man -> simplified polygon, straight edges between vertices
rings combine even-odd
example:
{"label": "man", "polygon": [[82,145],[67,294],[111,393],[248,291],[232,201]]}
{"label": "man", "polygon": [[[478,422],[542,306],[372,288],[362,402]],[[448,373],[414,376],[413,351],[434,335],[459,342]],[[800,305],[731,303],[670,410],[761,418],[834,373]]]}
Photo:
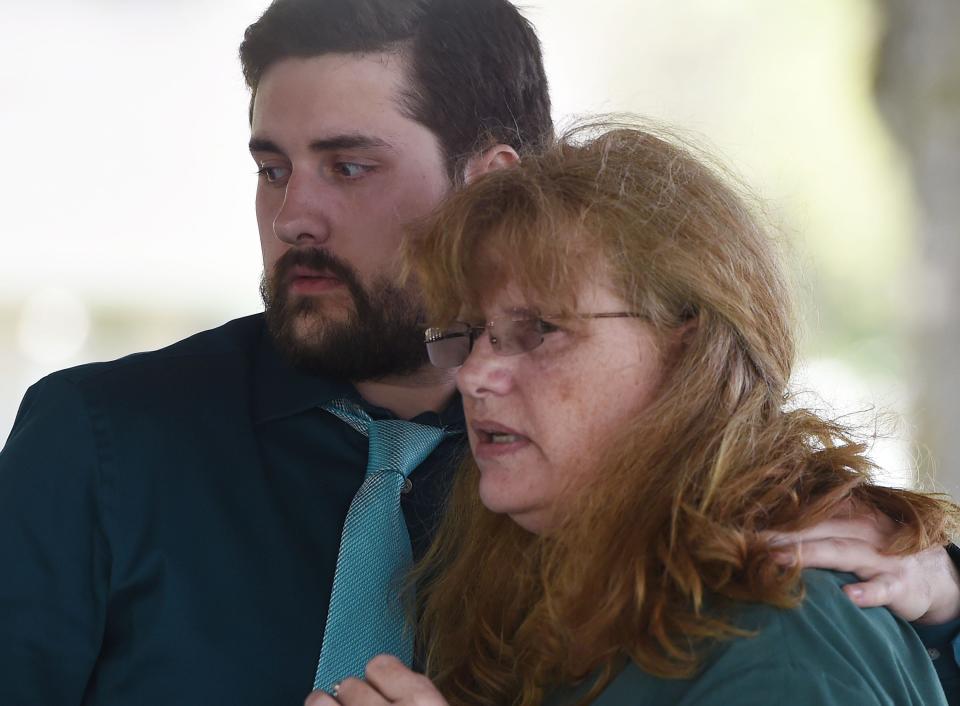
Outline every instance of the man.
{"label": "man", "polygon": [[0,644],[0,704],[299,704],[311,687],[328,617],[342,531],[352,500],[364,482],[368,440],[326,408],[337,399],[357,405],[373,419],[408,420],[450,433],[411,474],[400,504],[415,556],[424,550],[458,452],[460,414],[451,379],[426,365],[418,292],[398,279],[397,250],[406,226],[431,210],[449,191],[489,170],[508,166],[549,139],[552,131],[546,83],[535,32],[506,0],[277,0],[246,33],[240,56],[252,94],[250,150],[260,173],[256,206],[263,254],[265,315],[239,319],[159,351],[55,373],[30,388],[0,460]]}

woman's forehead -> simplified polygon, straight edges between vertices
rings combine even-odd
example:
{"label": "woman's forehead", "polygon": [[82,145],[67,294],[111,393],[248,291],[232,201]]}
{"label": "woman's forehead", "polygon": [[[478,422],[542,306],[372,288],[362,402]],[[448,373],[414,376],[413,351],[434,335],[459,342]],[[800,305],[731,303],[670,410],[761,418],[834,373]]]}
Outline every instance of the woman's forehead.
{"label": "woman's forehead", "polygon": [[472,319],[488,319],[516,313],[529,313],[533,315],[549,314],[556,315],[577,313],[585,307],[592,310],[596,307],[624,303],[622,298],[615,290],[610,278],[594,273],[565,283],[564,287],[545,291],[533,285],[521,283],[515,279],[506,279],[500,283],[479,290],[474,301],[464,303],[460,313]]}

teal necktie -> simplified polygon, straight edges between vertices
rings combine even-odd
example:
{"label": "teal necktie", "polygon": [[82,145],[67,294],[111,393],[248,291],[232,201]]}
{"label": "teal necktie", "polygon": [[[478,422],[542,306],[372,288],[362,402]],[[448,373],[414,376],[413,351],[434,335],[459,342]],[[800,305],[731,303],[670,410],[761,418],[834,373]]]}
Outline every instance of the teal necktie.
{"label": "teal necktie", "polygon": [[393,654],[410,667],[413,653],[413,633],[407,626],[398,582],[413,563],[410,541],[400,504],[400,497],[409,475],[439,444],[445,433],[442,429],[400,420],[374,420],[351,401],[336,400],[323,407],[369,438],[369,452],[365,479],[350,505],[343,529],[314,688],[330,691],[334,684],[350,676],[362,678],[366,664],[374,656],[384,653]]}

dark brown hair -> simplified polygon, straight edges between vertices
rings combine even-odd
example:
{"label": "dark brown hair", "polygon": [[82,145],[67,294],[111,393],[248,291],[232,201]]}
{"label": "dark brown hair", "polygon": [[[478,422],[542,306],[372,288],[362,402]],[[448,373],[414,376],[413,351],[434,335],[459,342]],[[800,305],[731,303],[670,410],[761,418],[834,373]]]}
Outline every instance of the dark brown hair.
{"label": "dark brown hair", "polygon": [[263,73],[276,62],[291,57],[303,58],[330,53],[400,52],[409,59],[410,80],[403,104],[409,115],[436,134],[444,150],[451,175],[459,180],[465,161],[478,150],[493,144],[508,144],[522,154],[540,150],[552,137],[549,94],[539,41],[530,23],[506,0],[275,0],[257,22],[248,27],[239,51],[245,79],[252,92],[251,108]]}
{"label": "dark brown hair", "polygon": [[484,508],[477,495],[478,470],[471,460],[461,468],[437,540],[418,571],[428,672],[453,705],[541,704],[547,690],[600,672],[594,696],[626,657],[656,676],[679,677],[693,674],[709,642],[742,634],[720,606],[726,601],[759,601],[783,607],[795,606],[801,595],[798,569],[783,569],[771,560],[765,530],[798,530],[845,512],[882,512],[897,521],[892,551],[907,554],[947,540],[957,521],[957,508],[943,498],[873,485],[864,445],[846,427],[791,404],[787,388],[796,351],[791,300],[776,242],[723,172],[675,138],[650,129],[602,124],[576,134],[517,167],[486,175],[454,195],[409,243],[407,255],[438,325],[482,308],[483,299],[505,281],[517,284],[540,308],[566,310],[586,278],[599,275],[663,337],[695,322],[652,405],[624,423],[599,459],[588,492],[567,499],[558,528],[538,537]]}

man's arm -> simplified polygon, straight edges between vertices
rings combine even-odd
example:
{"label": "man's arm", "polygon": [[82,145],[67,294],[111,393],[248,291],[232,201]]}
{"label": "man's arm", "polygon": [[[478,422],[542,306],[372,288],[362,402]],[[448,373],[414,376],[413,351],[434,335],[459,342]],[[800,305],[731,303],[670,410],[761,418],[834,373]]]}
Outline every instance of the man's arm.
{"label": "man's arm", "polygon": [[109,571],[109,552],[103,532],[98,483],[99,462],[95,441],[95,425],[74,385],[59,375],[44,379],[26,393],[8,441],[0,454],[0,613],[0,703],[27,706],[31,704],[78,704],[82,699],[102,642]]}
{"label": "man's arm", "polygon": [[805,568],[832,569],[856,574],[862,581],[845,587],[845,593],[860,607],[886,606],[903,619],[923,625],[943,624],[960,618],[960,574],[944,547],[934,547],[913,555],[895,556],[882,553],[892,544],[893,521],[884,516],[870,515],[829,520],[799,532],[778,534],[774,541],[785,549],[777,556],[786,562],[798,561]]}

